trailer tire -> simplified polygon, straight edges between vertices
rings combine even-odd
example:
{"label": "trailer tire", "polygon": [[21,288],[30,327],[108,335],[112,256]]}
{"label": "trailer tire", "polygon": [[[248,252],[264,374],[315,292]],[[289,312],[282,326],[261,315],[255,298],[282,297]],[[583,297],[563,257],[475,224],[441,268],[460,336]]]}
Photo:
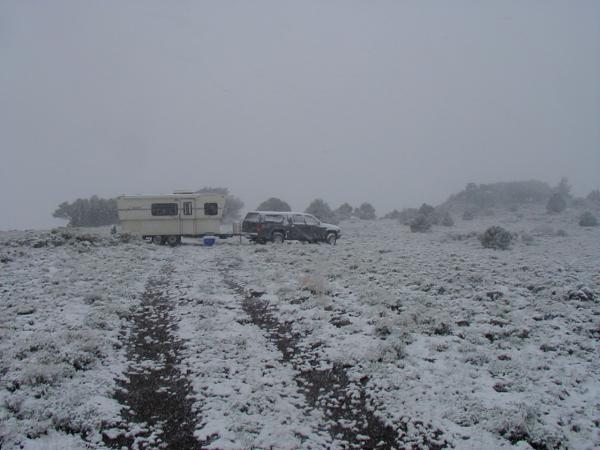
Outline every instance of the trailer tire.
{"label": "trailer tire", "polygon": [[159,235],[155,235],[151,237],[153,243],[157,245],[163,245],[164,243],[164,237]]}
{"label": "trailer tire", "polygon": [[169,246],[174,247],[180,244],[181,240],[180,236],[174,235],[170,235],[166,237],[166,242]]}

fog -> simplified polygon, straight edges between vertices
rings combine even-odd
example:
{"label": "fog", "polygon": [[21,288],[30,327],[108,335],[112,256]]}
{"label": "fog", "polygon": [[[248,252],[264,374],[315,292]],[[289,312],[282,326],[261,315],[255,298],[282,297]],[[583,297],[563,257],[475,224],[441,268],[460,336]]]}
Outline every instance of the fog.
{"label": "fog", "polygon": [[333,208],[346,201],[354,205],[370,200],[380,215],[394,208],[441,202],[471,181],[479,183],[534,178],[554,184],[567,175],[578,196],[600,186],[600,1],[436,1],[266,1],[160,2],[140,1],[0,1],[0,189],[3,206],[0,229],[50,227],[57,223],[50,215],[60,202],[97,194],[104,197],[138,193],[156,193],[225,185],[251,209],[268,197],[278,196],[302,211],[314,197],[324,198]]}

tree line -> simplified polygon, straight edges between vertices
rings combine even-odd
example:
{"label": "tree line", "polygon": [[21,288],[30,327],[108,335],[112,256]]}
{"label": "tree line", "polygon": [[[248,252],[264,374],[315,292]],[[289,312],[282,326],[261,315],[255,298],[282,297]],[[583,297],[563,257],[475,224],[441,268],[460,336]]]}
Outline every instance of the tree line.
{"label": "tree line", "polygon": [[[68,220],[68,226],[81,227],[112,225],[118,223],[118,212],[116,198],[103,199],[95,195],[89,198],[79,198],[71,202],[66,201],[60,204],[53,213],[53,217]],[[371,204],[366,202],[355,208],[346,202],[333,211],[324,199],[314,199],[304,211],[313,215],[324,222],[335,223],[354,217],[367,220],[372,220],[376,218],[375,209]],[[240,220],[244,203],[241,199],[230,193],[229,188],[215,187],[204,187],[194,192],[199,193],[219,193],[226,196],[226,200],[223,215],[223,222],[228,223]],[[256,209],[263,211],[291,211],[290,204],[278,198],[271,197],[260,204]]]}
{"label": "tree line", "polygon": [[[354,208],[348,203],[344,203],[337,208],[332,210],[328,203],[319,197],[311,202],[304,211],[305,212],[313,215],[324,222],[336,224],[343,220],[346,220],[355,217],[365,220],[372,220],[376,219],[376,212],[374,207],[368,202],[363,203],[358,207]],[[292,210],[288,203],[276,197],[271,197],[260,204],[256,209],[258,211],[267,211],[288,212]]]}
{"label": "tree line", "polygon": [[[444,213],[450,210],[464,210],[463,219],[469,219],[491,208],[502,207],[513,209],[523,205],[546,202],[548,212],[555,213],[563,211],[569,203],[580,203],[584,200],[590,204],[600,204],[600,191],[596,190],[590,192],[586,199],[574,199],[571,193],[571,186],[566,178],[562,178],[556,186],[552,187],[546,183],[535,180],[486,184],[469,183],[464,190],[450,196],[447,201],[435,209],[435,214],[426,214],[421,210],[426,207],[434,209],[425,203],[421,208],[406,208],[400,211],[394,210],[383,216],[384,219],[393,219],[409,224],[419,215],[426,216],[435,223],[450,223],[450,219]],[[103,199],[95,195],[90,198],[61,203],[53,213],[54,217],[67,220],[69,226],[98,226],[118,223],[117,203],[115,198]],[[353,217],[364,220],[373,220],[377,218],[375,208],[367,201],[355,207],[346,202],[333,210],[324,199],[316,198],[303,210],[326,222],[335,224]],[[194,192],[199,193],[221,193],[227,197],[222,219],[226,223],[240,221],[244,202],[230,192],[228,188],[218,187],[204,187]],[[291,206],[285,201],[276,197],[271,197],[261,203],[255,210],[290,212]]]}
{"label": "tree line", "polygon": [[95,195],[91,197],[83,199],[79,198],[72,202],[62,202],[53,213],[53,217],[67,220],[69,226],[83,227],[92,226],[98,226],[115,224],[118,220],[117,202],[115,198],[108,199],[100,198]]}

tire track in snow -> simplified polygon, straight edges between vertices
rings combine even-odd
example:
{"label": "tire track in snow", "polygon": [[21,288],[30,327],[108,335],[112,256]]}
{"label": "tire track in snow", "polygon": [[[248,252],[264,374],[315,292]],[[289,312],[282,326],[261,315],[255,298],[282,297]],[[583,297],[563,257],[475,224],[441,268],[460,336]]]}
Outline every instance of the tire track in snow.
{"label": "tire track in snow", "polygon": [[168,267],[163,270],[163,277],[149,280],[139,308],[133,313],[133,327],[129,338],[127,354],[130,364],[125,381],[119,381],[120,388],[114,396],[123,405],[122,416],[123,420],[118,430],[104,431],[104,443],[114,448],[163,448],[168,449],[199,448],[204,444],[196,440],[193,433],[199,419],[193,410],[193,392],[189,381],[179,368],[181,359],[180,354],[184,343],[176,338],[174,332],[177,326],[172,319],[172,306],[169,298],[165,292],[172,269]]}
{"label": "tire track in snow", "polygon": [[[268,333],[269,338],[282,354],[282,360],[300,372],[295,381],[304,394],[308,404],[321,410],[330,423],[326,424],[332,439],[343,443],[344,448],[370,448],[384,449],[407,448],[416,449],[427,448],[431,450],[446,448],[449,444],[443,439],[441,431],[431,429],[428,425],[418,421],[401,422],[395,426],[386,423],[375,414],[376,406],[371,404],[364,388],[369,378],[361,379],[359,384],[350,380],[344,366],[336,365],[328,369],[318,368],[319,362],[306,353],[299,343],[303,336],[293,331],[291,322],[280,322],[274,313],[276,309],[270,306],[269,302],[261,299],[262,292],[249,292],[231,276],[230,270],[239,267],[241,261],[237,258],[224,272],[224,283],[242,297],[242,307],[251,319],[252,323]],[[419,433],[419,439],[415,441],[414,432],[408,437],[409,422]]]}

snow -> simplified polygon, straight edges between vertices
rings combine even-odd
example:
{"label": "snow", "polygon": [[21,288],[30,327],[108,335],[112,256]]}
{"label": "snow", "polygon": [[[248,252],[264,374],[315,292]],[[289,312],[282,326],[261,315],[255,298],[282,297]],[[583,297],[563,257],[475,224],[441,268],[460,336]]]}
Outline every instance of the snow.
{"label": "snow", "polygon": [[[0,234],[0,440],[1,448],[105,448],[103,437],[117,438],[123,428],[121,407],[113,396],[129,367],[160,365],[159,360],[128,361],[126,348],[132,324],[131,314],[139,305],[148,282],[172,270],[165,293],[172,305],[173,331],[183,343],[179,370],[190,382],[196,419],[194,435],[214,448],[267,447],[283,443],[290,448],[340,447],[347,445],[343,433],[331,433],[337,416],[331,412],[345,398],[363,402],[376,419],[398,430],[405,445],[436,442],[459,448],[592,448],[600,446],[600,229],[578,227],[575,213],[550,216],[541,210],[505,212],[418,234],[392,220],[343,222],[344,237],[334,246],[296,243],[260,246],[230,238],[205,249],[198,240],[187,240],[178,248],[161,247],[135,240],[125,243],[102,232],[90,240],[33,231]],[[475,236],[491,225],[500,225],[518,236],[507,251],[484,249]],[[333,373],[335,383],[318,390],[315,375]],[[252,308],[261,308],[267,320],[259,321]],[[355,445],[364,433],[355,427]],[[350,429],[359,425],[343,417]]]}

